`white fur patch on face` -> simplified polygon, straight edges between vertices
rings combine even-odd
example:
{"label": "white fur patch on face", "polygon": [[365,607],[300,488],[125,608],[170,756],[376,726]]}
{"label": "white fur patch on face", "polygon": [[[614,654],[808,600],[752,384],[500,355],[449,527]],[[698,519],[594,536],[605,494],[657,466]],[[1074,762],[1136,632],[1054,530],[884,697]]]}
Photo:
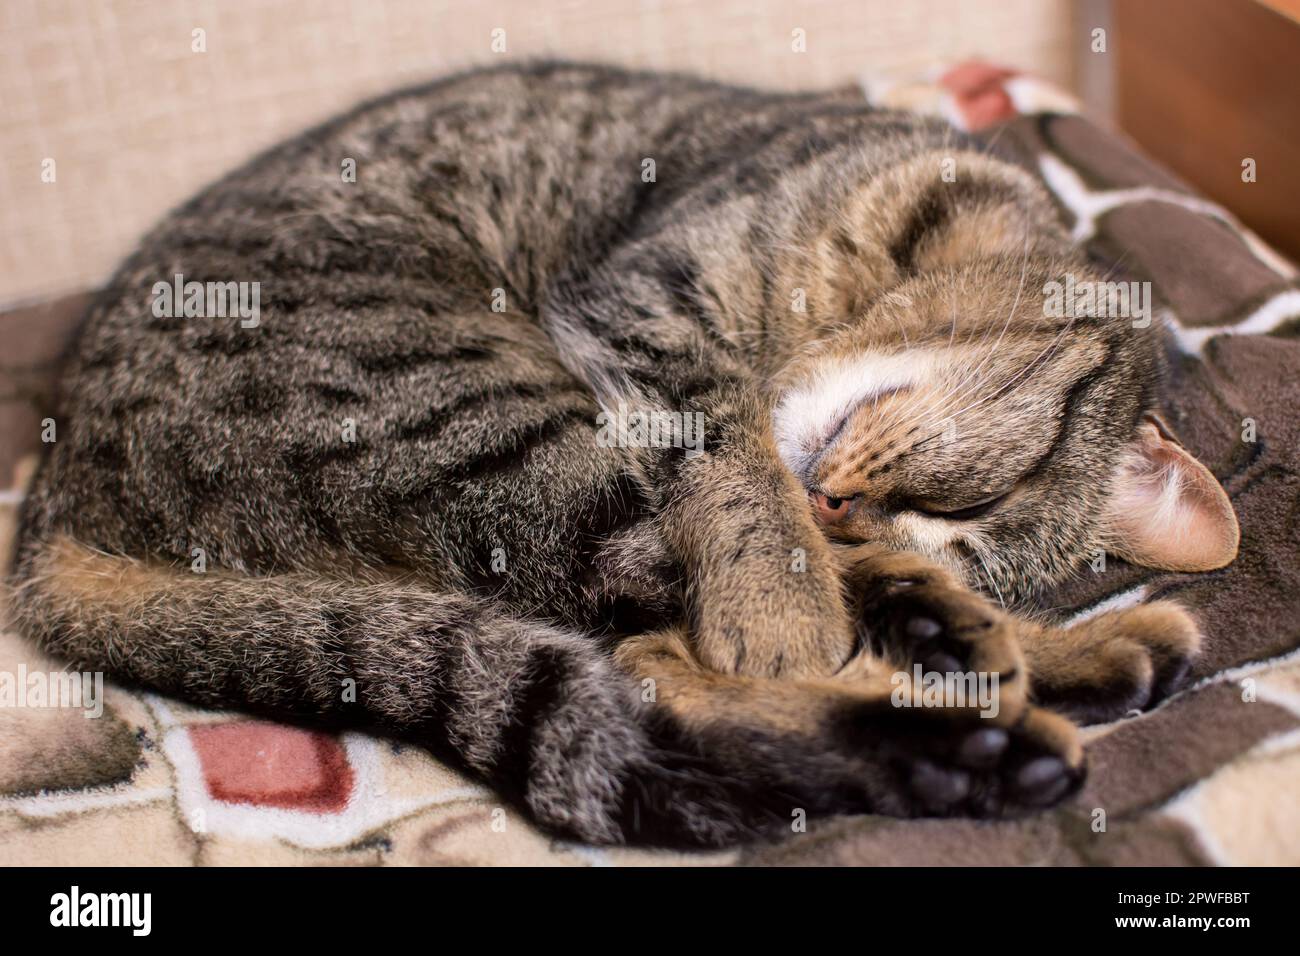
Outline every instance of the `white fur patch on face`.
{"label": "white fur patch on face", "polygon": [[[938,560],[943,560],[946,556],[946,548],[959,536],[952,523],[943,519],[912,513],[903,513],[895,517],[895,528],[907,537],[910,549]],[[960,571],[959,566],[953,569]]]}
{"label": "white fur patch on face", "polygon": [[866,352],[850,357],[832,358],[815,366],[803,383],[788,390],[778,402],[773,415],[774,434],[781,460],[797,477],[806,478],[808,469],[849,415],[864,403],[878,398],[888,392],[916,386],[932,373],[936,357],[930,350],[914,350],[905,352],[886,354]]}

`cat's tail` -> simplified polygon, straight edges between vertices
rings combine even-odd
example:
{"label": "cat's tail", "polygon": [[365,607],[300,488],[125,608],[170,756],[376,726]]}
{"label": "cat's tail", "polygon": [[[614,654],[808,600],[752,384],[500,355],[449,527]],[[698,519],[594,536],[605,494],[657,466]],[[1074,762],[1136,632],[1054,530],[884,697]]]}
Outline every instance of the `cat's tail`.
{"label": "cat's tail", "polygon": [[479,775],[549,828],[592,843],[652,842],[716,845],[732,844],[754,830],[733,783],[693,764],[689,752],[667,748],[637,685],[589,638],[509,615],[473,596],[389,581],[375,582],[292,573],[257,577],[210,570],[206,572],[98,552],[67,537],[26,541],[13,576],[10,604],[17,628],[80,670],[101,672],[211,706],[239,704],[271,715],[370,727],[423,744]]}

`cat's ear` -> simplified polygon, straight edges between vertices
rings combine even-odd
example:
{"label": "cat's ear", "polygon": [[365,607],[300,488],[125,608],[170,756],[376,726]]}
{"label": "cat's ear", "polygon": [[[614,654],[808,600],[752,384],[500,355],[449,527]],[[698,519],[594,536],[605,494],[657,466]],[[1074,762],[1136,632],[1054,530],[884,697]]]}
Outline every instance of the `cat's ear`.
{"label": "cat's ear", "polygon": [[1027,255],[1069,255],[1069,242],[1055,230],[1042,227],[1057,217],[1043,191],[1026,171],[983,155],[959,151],[951,154],[928,153],[907,165],[897,174],[901,184],[896,201],[890,206],[888,251],[899,273],[904,276],[944,268],[959,267],[997,254],[1020,259]]}
{"label": "cat's ear", "polygon": [[1138,428],[1138,435],[1116,477],[1107,508],[1108,549],[1124,559],[1140,566],[1179,571],[1203,571],[1223,567],[1235,558],[1239,544],[1239,526],[1229,498],[1211,472],[1176,441],[1167,426],[1155,415],[1147,414]]}

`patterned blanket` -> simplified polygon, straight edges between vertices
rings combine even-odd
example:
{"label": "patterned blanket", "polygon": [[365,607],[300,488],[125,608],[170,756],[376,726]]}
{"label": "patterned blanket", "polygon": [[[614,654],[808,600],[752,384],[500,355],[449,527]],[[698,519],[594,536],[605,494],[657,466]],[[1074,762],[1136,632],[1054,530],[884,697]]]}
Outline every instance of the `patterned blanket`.
{"label": "patterned blanket", "polygon": [[[1199,198],[1117,138],[1080,117],[1067,97],[1027,77],[979,64],[968,64],[918,81],[865,81],[867,97],[885,104],[938,113],[1044,178],[1076,236],[1117,280],[1150,282],[1171,359],[1166,415],[1187,445],[1220,477],[1235,503],[1242,527],[1241,557],[1224,571],[1204,575],[1156,574],[1110,560],[1049,597],[1064,617],[1164,597],[1184,602],[1201,620],[1208,639],[1193,685],[1153,711],[1087,730],[1090,770],[1087,786],[1070,803],[1037,817],[1016,822],[904,821],[868,816],[817,822],[781,841],[728,852],[690,855],[591,848],[550,840],[481,787],[415,748],[356,733],[333,735],[192,707],[150,693],[58,681],[58,665],[13,633],[0,633],[0,864],[472,863],[589,865],[662,863],[1103,864],[1300,864],[1300,488],[1300,289],[1294,269],[1220,208]],[[0,316],[0,487],[0,551],[10,551],[15,511],[39,450],[57,360],[86,300],[80,297]],[[84,707],[50,706],[51,701],[81,693]]]}

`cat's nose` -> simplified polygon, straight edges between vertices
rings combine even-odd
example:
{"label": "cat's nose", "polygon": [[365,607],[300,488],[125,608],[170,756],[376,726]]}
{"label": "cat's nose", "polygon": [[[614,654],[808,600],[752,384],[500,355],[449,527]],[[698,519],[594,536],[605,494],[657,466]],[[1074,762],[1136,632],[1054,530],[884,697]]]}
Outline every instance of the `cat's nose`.
{"label": "cat's nose", "polygon": [[827,524],[832,524],[842,520],[849,514],[851,499],[833,497],[814,491],[810,495],[818,519]]}

